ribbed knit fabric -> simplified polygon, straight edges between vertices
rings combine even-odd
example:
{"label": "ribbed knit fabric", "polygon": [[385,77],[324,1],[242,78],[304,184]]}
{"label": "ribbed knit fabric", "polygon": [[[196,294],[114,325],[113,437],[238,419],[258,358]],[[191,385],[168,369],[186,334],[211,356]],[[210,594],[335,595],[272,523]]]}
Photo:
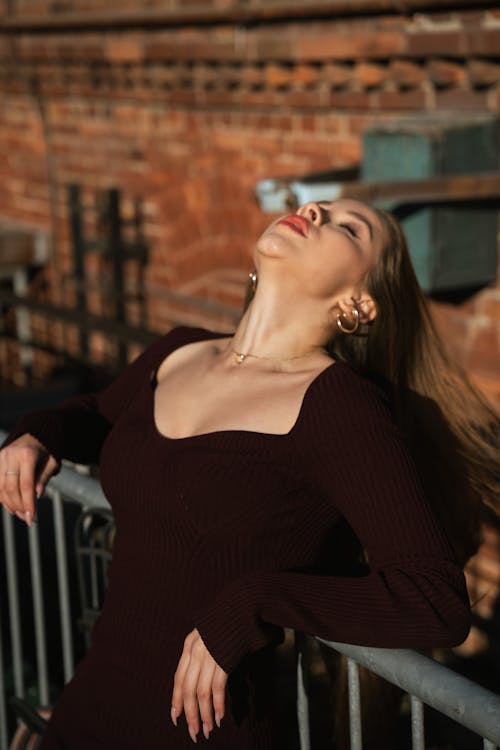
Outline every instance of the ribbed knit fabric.
{"label": "ribbed knit fabric", "polygon": [[[57,409],[36,412],[23,418],[8,440],[29,431],[57,458],[100,462],[102,485],[115,513],[117,532],[108,590],[90,651],[59,703],[42,750],[94,748],[148,750],[192,747],[183,719],[176,730],[168,719],[172,682],[185,636],[196,626],[214,658],[230,674],[230,709],[220,728],[208,740],[214,749],[263,750],[279,747],[272,734],[273,707],[268,691],[272,661],[264,648],[276,643],[284,626],[338,641],[376,646],[421,648],[458,645],[469,631],[469,609],[463,576],[422,492],[415,469],[379,389],[340,362],[331,363],[308,387],[295,426],[284,436],[233,429],[173,440],[159,433],[154,422],[154,371],[168,354],[184,344],[225,334],[179,327],[153,345],[108,388],[96,395],[73,399]],[[356,536],[354,550],[365,549],[369,564],[362,564],[353,552],[346,556],[346,539]]]}

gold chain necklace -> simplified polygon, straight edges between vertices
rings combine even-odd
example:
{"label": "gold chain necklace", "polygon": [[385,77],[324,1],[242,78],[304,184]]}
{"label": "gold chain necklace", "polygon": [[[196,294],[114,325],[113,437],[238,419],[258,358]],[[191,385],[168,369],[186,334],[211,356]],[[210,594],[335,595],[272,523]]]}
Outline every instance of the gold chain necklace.
{"label": "gold chain necklace", "polygon": [[235,364],[241,365],[248,358],[254,358],[264,360],[285,361],[289,361],[306,357],[307,356],[314,351],[318,349],[324,349],[318,346],[303,354],[290,357],[269,357],[247,353],[238,352],[233,348],[230,349],[235,356]]}

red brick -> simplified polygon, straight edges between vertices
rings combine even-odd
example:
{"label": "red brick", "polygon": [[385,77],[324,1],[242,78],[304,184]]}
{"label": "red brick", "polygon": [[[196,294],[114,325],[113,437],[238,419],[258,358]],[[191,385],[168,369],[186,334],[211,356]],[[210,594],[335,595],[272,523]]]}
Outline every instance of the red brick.
{"label": "red brick", "polygon": [[105,57],[112,62],[140,62],[143,58],[143,41],[142,36],[126,34],[119,37],[111,37],[106,40],[105,47]]}
{"label": "red brick", "polygon": [[470,80],[472,85],[487,86],[498,84],[500,81],[500,64],[478,59],[472,59],[467,61],[467,67]]}
{"label": "red brick", "polygon": [[316,66],[303,63],[298,63],[293,69],[293,83],[307,86],[311,86],[317,83],[323,76],[323,71]]}
{"label": "red brick", "polygon": [[241,79],[244,84],[251,85],[263,85],[264,81],[265,75],[264,69],[253,64],[247,64],[242,68],[241,75]]}
{"label": "red brick", "polygon": [[407,53],[412,56],[426,57],[432,55],[436,55],[452,57],[461,57],[466,55],[468,50],[468,42],[464,31],[424,31],[409,34],[407,38]]}
{"label": "red brick", "polygon": [[437,91],[435,95],[436,99],[436,108],[441,109],[479,110],[487,110],[488,101],[487,92],[468,89],[451,88],[453,89],[441,91]]}
{"label": "red brick", "polygon": [[372,63],[360,62],[355,65],[352,71],[352,79],[361,86],[369,88],[378,87],[385,82],[388,76],[388,69],[382,66]]}
{"label": "red brick", "polygon": [[371,102],[371,95],[363,91],[345,90],[332,90],[328,96],[328,106],[341,109],[364,109],[369,107]]}
{"label": "red brick", "polygon": [[487,28],[470,28],[467,32],[467,42],[468,44],[467,53],[485,56],[492,56],[497,57],[500,49],[500,28],[489,29]]}
{"label": "red brick", "polygon": [[428,96],[427,92],[421,89],[410,89],[412,90],[386,91],[373,92],[372,98],[372,107],[376,108],[392,110],[420,110],[425,109],[428,105]]}
{"label": "red brick", "polygon": [[360,57],[383,58],[403,53],[406,45],[404,35],[395,31],[378,31],[374,35],[373,31],[353,29],[351,33],[343,34],[332,32],[311,36],[304,34],[298,37],[295,47],[297,58],[301,60],[356,59]]}
{"label": "red brick", "polygon": [[294,52],[293,37],[289,34],[288,29],[283,29],[277,26],[270,34],[263,31],[252,34],[247,33],[247,40],[248,46],[245,52],[247,59],[260,60],[285,60],[294,59]]}
{"label": "red brick", "polygon": [[292,72],[290,67],[271,63],[271,64],[266,65],[264,73],[264,80],[266,85],[272,88],[278,87],[289,86],[292,80]]}
{"label": "red brick", "polygon": [[321,107],[323,103],[320,97],[320,93],[316,91],[304,90],[293,90],[286,93],[286,105],[290,107],[308,109]]}
{"label": "red brick", "polygon": [[400,60],[396,59],[391,61],[389,68],[389,74],[390,80],[394,81],[397,84],[403,86],[415,87],[422,83],[426,78],[426,70],[421,66],[407,60]]}
{"label": "red brick", "polygon": [[434,59],[428,63],[427,69],[430,80],[437,86],[446,86],[459,85],[465,83],[467,79],[467,73],[464,67],[459,64],[444,60]]}
{"label": "red brick", "polygon": [[352,70],[349,66],[332,63],[328,63],[324,65],[323,72],[323,79],[335,87],[344,86],[352,80]]}

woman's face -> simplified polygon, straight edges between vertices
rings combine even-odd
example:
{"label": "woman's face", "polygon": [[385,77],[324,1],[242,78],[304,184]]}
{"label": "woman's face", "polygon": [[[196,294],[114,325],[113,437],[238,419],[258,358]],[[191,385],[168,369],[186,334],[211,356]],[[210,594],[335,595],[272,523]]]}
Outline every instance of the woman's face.
{"label": "woman's face", "polygon": [[349,294],[349,289],[356,290],[368,272],[378,261],[385,239],[385,230],[375,211],[362,202],[349,199],[341,199],[336,201],[310,202],[302,206],[294,213],[276,220],[264,232],[257,242],[255,260],[258,269],[267,259],[280,260],[280,273],[287,270],[297,277],[303,290],[322,298],[329,297],[338,293]]}

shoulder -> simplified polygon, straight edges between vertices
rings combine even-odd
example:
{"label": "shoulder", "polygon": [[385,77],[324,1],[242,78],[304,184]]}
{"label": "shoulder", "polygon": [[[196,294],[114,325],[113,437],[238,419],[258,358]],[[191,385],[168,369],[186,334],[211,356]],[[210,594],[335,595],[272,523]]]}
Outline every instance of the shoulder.
{"label": "shoulder", "polygon": [[352,369],[348,364],[339,360],[326,369],[318,379],[314,391],[314,402],[315,410],[325,418],[335,417],[335,422],[340,424],[344,418],[347,424],[368,419],[380,419],[393,421],[388,394],[381,386]]}

